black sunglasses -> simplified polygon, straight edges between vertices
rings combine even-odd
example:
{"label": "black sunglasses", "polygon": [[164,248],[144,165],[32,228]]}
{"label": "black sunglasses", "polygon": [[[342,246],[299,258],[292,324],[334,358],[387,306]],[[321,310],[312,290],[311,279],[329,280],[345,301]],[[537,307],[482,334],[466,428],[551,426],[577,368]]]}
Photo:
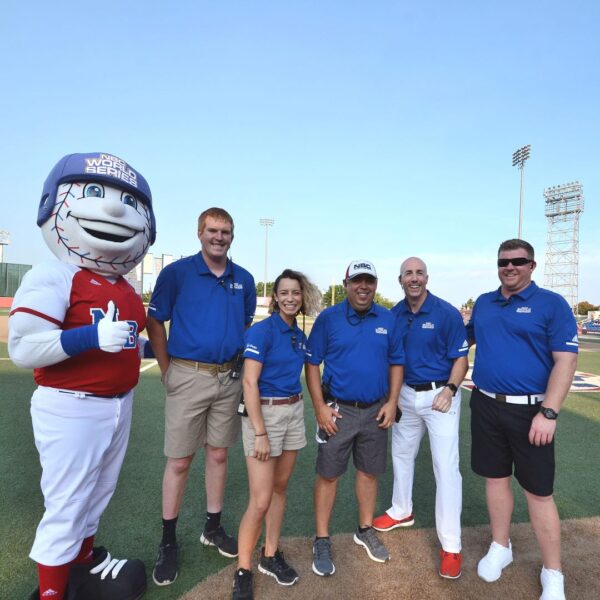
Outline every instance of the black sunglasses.
{"label": "black sunglasses", "polygon": [[511,264],[516,267],[524,265],[535,262],[532,260],[527,258],[521,257],[515,258],[498,258],[497,263],[497,267],[506,267]]}

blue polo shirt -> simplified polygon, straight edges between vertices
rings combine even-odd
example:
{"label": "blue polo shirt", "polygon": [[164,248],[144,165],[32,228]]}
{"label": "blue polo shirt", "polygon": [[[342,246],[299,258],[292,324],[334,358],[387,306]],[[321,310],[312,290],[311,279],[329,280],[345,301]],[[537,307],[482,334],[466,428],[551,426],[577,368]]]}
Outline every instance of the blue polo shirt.
{"label": "blue polo shirt", "polygon": [[373,403],[385,396],[389,390],[389,365],[403,365],[405,361],[401,335],[395,324],[395,319],[390,311],[374,303],[367,314],[361,317],[354,310],[346,299],[341,303],[326,309],[317,317],[308,340],[307,363],[319,366],[324,360],[323,382],[329,385],[331,394],[340,400]]}
{"label": "blue polo shirt", "polygon": [[406,362],[404,378],[405,382],[412,385],[438,381],[447,381],[455,359],[459,357],[468,355],[468,347],[466,331],[462,318],[458,310],[447,302],[427,291],[427,296],[418,313],[413,314],[405,298],[390,310],[395,315],[397,325],[401,331],[406,355]]}
{"label": "blue polo shirt", "polygon": [[295,323],[290,328],[276,311],[268,318],[255,324],[246,331],[244,357],[261,362],[263,366],[258,383],[260,397],[283,397],[298,394],[302,391],[300,377],[305,360],[306,348],[306,336]]}
{"label": "blue polo shirt", "polygon": [[210,271],[200,252],[194,256],[183,258],[167,266],[160,272],[149,306],[148,315],[160,321],[171,321],[168,336],[168,354],[174,357],[208,363],[221,363],[231,360],[238,350],[243,349],[245,327],[252,322],[256,306],[256,291],[253,277],[248,271],[228,260],[225,272],[219,278]]}
{"label": "blue polo shirt", "polygon": [[486,391],[511,395],[538,394],[545,393],[550,373],[554,365],[552,352],[578,352],[578,339],[575,319],[565,299],[556,293],[539,287],[533,281],[528,287],[507,299],[498,290],[483,294],[477,299],[467,328],[468,338],[476,342],[476,349],[473,379],[476,386]]}

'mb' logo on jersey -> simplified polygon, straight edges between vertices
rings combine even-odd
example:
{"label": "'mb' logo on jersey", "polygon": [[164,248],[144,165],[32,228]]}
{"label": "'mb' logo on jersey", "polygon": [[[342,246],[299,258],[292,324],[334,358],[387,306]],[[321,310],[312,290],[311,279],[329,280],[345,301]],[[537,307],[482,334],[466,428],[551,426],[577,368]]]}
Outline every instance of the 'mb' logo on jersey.
{"label": "'mb' logo on jersey", "polygon": [[[137,336],[138,326],[136,322],[131,320],[126,321],[129,325],[129,337],[127,341],[123,346],[124,349],[133,349],[137,347]],[[99,308],[91,308],[90,312],[92,319],[92,324],[97,324],[101,320],[106,317],[106,310]],[[119,311],[117,307],[115,314],[115,321],[119,321]]]}

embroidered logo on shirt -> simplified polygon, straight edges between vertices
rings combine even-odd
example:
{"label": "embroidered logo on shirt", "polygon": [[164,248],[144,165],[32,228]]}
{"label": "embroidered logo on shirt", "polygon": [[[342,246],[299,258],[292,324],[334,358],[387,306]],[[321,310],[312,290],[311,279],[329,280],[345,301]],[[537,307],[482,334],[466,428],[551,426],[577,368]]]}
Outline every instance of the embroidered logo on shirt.
{"label": "embroidered logo on shirt", "polygon": [[516,309],[517,314],[518,313],[529,314],[532,312],[532,309],[529,307],[524,306]]}
{"label": "embroidered logo on shirt", "polygon": [[48,589],[42,594],[42,598],[47,598],[58,595],[58,592],[54,590],[51,588]]}
{"label": "embroidered logo on shirt", "polygon": [[460,349],[459,348],[459,352],[464,352],[469,350],[467,349],[469,349],[467,340],[464,340],[464,341]]}
{"label": "embroidered logo on shirt", "polygon": [[425,329],[435,329],[435,325],[433,323],[429,322],[426,322],[422,324],[422,328]]}
{"label": "embroidered logo on shirt", "polygon": [[237,290],[242,290],[243,288],[243,284],[241,283],[235,282],[232,284],[230,284],[230,289],[231,287]]}
{"label": "embroidered logo on shirt", "polygon": [[260,351],[255,346],[251,344],[247,344],[245,350],[252,353],[259,355],[260,355]]}
{"label": "embroidered logo on shirt", "polygon": [[579,336],[575,335],[570,342],[566,342],[566,345],[574,346],[578,346],[578,337]]}
{"label": "embroidered logo on shirt", "polygon": [[375,333],[380,334],[388,335],[386,334],[388,333],[387,329],[382,327],[379,327],[375,329]]}
{"label": "embroidered logo on shirt", "polygon": [[92,279],[91,278],[90,283],[97,286],[101,286],[101,283],[94,279]]}

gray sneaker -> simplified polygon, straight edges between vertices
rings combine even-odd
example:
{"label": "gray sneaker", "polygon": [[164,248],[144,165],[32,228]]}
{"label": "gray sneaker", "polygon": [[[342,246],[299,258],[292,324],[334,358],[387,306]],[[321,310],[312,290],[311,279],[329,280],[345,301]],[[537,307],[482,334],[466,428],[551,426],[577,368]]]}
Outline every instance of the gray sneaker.
{"label": "gray sneaker", "polygon": [[361,533],[359,529],[356,531],[353,538],[355,543],[364,547],[372,560],[378,562],[385,562],[391,558],[387,549],[379,539],[375,531],[371,526],[367,530]]}
{"label": "gray sneaker", "polygon": [[329,538],[315,539],[313,546],[313,556],[312,569],[314,573],[320,576],[329,576],[335,574],[335,566],[332,560],[331,549],[331,542]]}

